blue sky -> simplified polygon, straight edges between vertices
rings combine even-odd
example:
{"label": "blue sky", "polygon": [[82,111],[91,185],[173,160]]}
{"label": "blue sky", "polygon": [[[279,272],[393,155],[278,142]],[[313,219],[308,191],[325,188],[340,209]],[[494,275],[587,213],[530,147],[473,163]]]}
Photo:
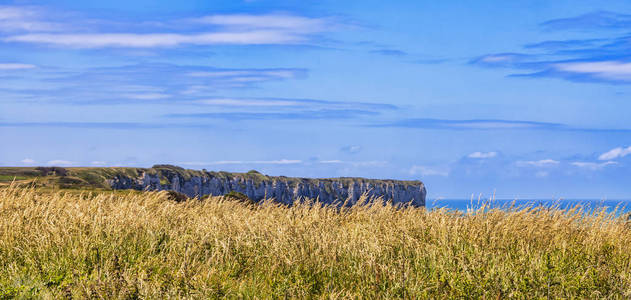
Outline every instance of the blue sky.
{"label": "blue sky", "polygon": [[253,169],[272,175],[311,177],[360,176],[374,178],[419,179],[426,183],[430,198],[464,198],[495,193],[500,198],[631,198],[631,54],[631,4],[627,1],[313,1],[147,1],[20,1],[0,1],[0,141],[0,165],[13,166],[47,165],[74,166],[150,166],[160,162],[198,169],[242,171]]}

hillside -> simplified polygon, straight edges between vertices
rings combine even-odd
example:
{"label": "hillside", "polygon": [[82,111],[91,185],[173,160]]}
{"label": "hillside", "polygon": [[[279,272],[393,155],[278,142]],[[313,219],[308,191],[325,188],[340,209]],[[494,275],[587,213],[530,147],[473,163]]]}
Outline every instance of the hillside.
{"label": "hillside", "polygon": [[344,202],[355,203],[363,193],[372,198],[379,198],[396,203],[410,203],[416,206],[424,206],[426,192],[424,184],[420,181],[383,180],[345,177],[339,178],[323,178],[315,179],[265,175],[253,170],[246,173],[217,172],[202,170],[192,170],[170,165],[156,165],[151,168],[129,168],[117,167],[95,168],[76,167],[72,168],[50,167],[0,167],[0,184],[6,185],[15,179],[19,184],[62,189],[89,189],[112,190],[124,189],[143,190],[173,190],[184,194],[192,198],[208,195],[215,196],[223,195],[233,191],[245,194],[250,198],[257,201],[267,198],[272,198],[283,203],[291,203],[300,198],[318,199],[325,203]]}

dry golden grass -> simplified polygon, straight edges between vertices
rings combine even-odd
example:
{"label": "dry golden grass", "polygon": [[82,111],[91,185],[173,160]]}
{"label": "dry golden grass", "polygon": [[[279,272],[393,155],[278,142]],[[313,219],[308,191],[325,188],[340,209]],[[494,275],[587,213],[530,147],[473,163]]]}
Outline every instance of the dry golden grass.
{"label": "dry golden grass", "polygon": [[305,204],[285,207],[271,203],[255,206],[214,198],[202,202],[195,200],[179,203],[168,201],[163,193],[87,193],[41,192],[13,187],[0,190],[0,298],[22,297],[51,298],[217,298],[283,298],[391,298],[395,297],[474,298],[631,298],[631,231],[625,220],[603,212],[586,214],[578,209],[570,210],[527,208],[508,210],[480,210],[465,214],[443,210],[429,211],[415,208],[398,209],[392,206],[366,205],[342,209]]}

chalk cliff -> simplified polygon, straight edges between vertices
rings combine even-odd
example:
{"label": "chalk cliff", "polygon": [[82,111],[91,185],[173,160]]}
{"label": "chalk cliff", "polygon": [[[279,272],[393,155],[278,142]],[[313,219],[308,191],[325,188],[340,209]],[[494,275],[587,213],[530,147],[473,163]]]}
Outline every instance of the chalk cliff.
{"label": "chalk cliff", "polygon": [[119,173],[106,180],[112,189],[163,190],[172,190],[185,194],[190,197],[200,197],[206,195],[218,196],[234,191],[242,193],[254,200],[273,198],[277,201],[288,204],[299,198],[313,198],[325,203],[333,203],[346,201],[350,204],[356,203],[361,195],[366,194],[372,197],[381,197],[385,200],[395,203],[409,203],[415,206],[425,206],[426,190],[424,184],[418,181],[379,180],[359,178],[346,178],[315,179],[266,176],[255,171],[243,173],[214,172],[190,170],[168,165],[157,165],[148,169],[136,169],[137,176]]}

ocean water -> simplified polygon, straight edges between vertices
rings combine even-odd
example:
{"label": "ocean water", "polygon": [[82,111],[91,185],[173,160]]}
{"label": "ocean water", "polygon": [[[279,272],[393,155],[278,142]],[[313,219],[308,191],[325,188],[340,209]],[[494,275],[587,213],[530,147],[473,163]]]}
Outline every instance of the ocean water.
{"label": "ocean water", "polygon": [[598,210],[603,208],[609,212],[613,211],[617,208],[617,213],[624,213],[631,212],[631,199],[623,200],[609,200],[587,199],[551,199],[547,200],[533,199],[483,199],[479,200],[475,199],[426,199],[426,205],[427,209],[444,208],[462,211],[464,212],[470,209],[474,209],[479,208],[482,204],[487,203],[489,207],[496,208],[505,208],[513,206],[553,206],[565,209],[574,207],[578,205],[582,206],[587,210]]}

